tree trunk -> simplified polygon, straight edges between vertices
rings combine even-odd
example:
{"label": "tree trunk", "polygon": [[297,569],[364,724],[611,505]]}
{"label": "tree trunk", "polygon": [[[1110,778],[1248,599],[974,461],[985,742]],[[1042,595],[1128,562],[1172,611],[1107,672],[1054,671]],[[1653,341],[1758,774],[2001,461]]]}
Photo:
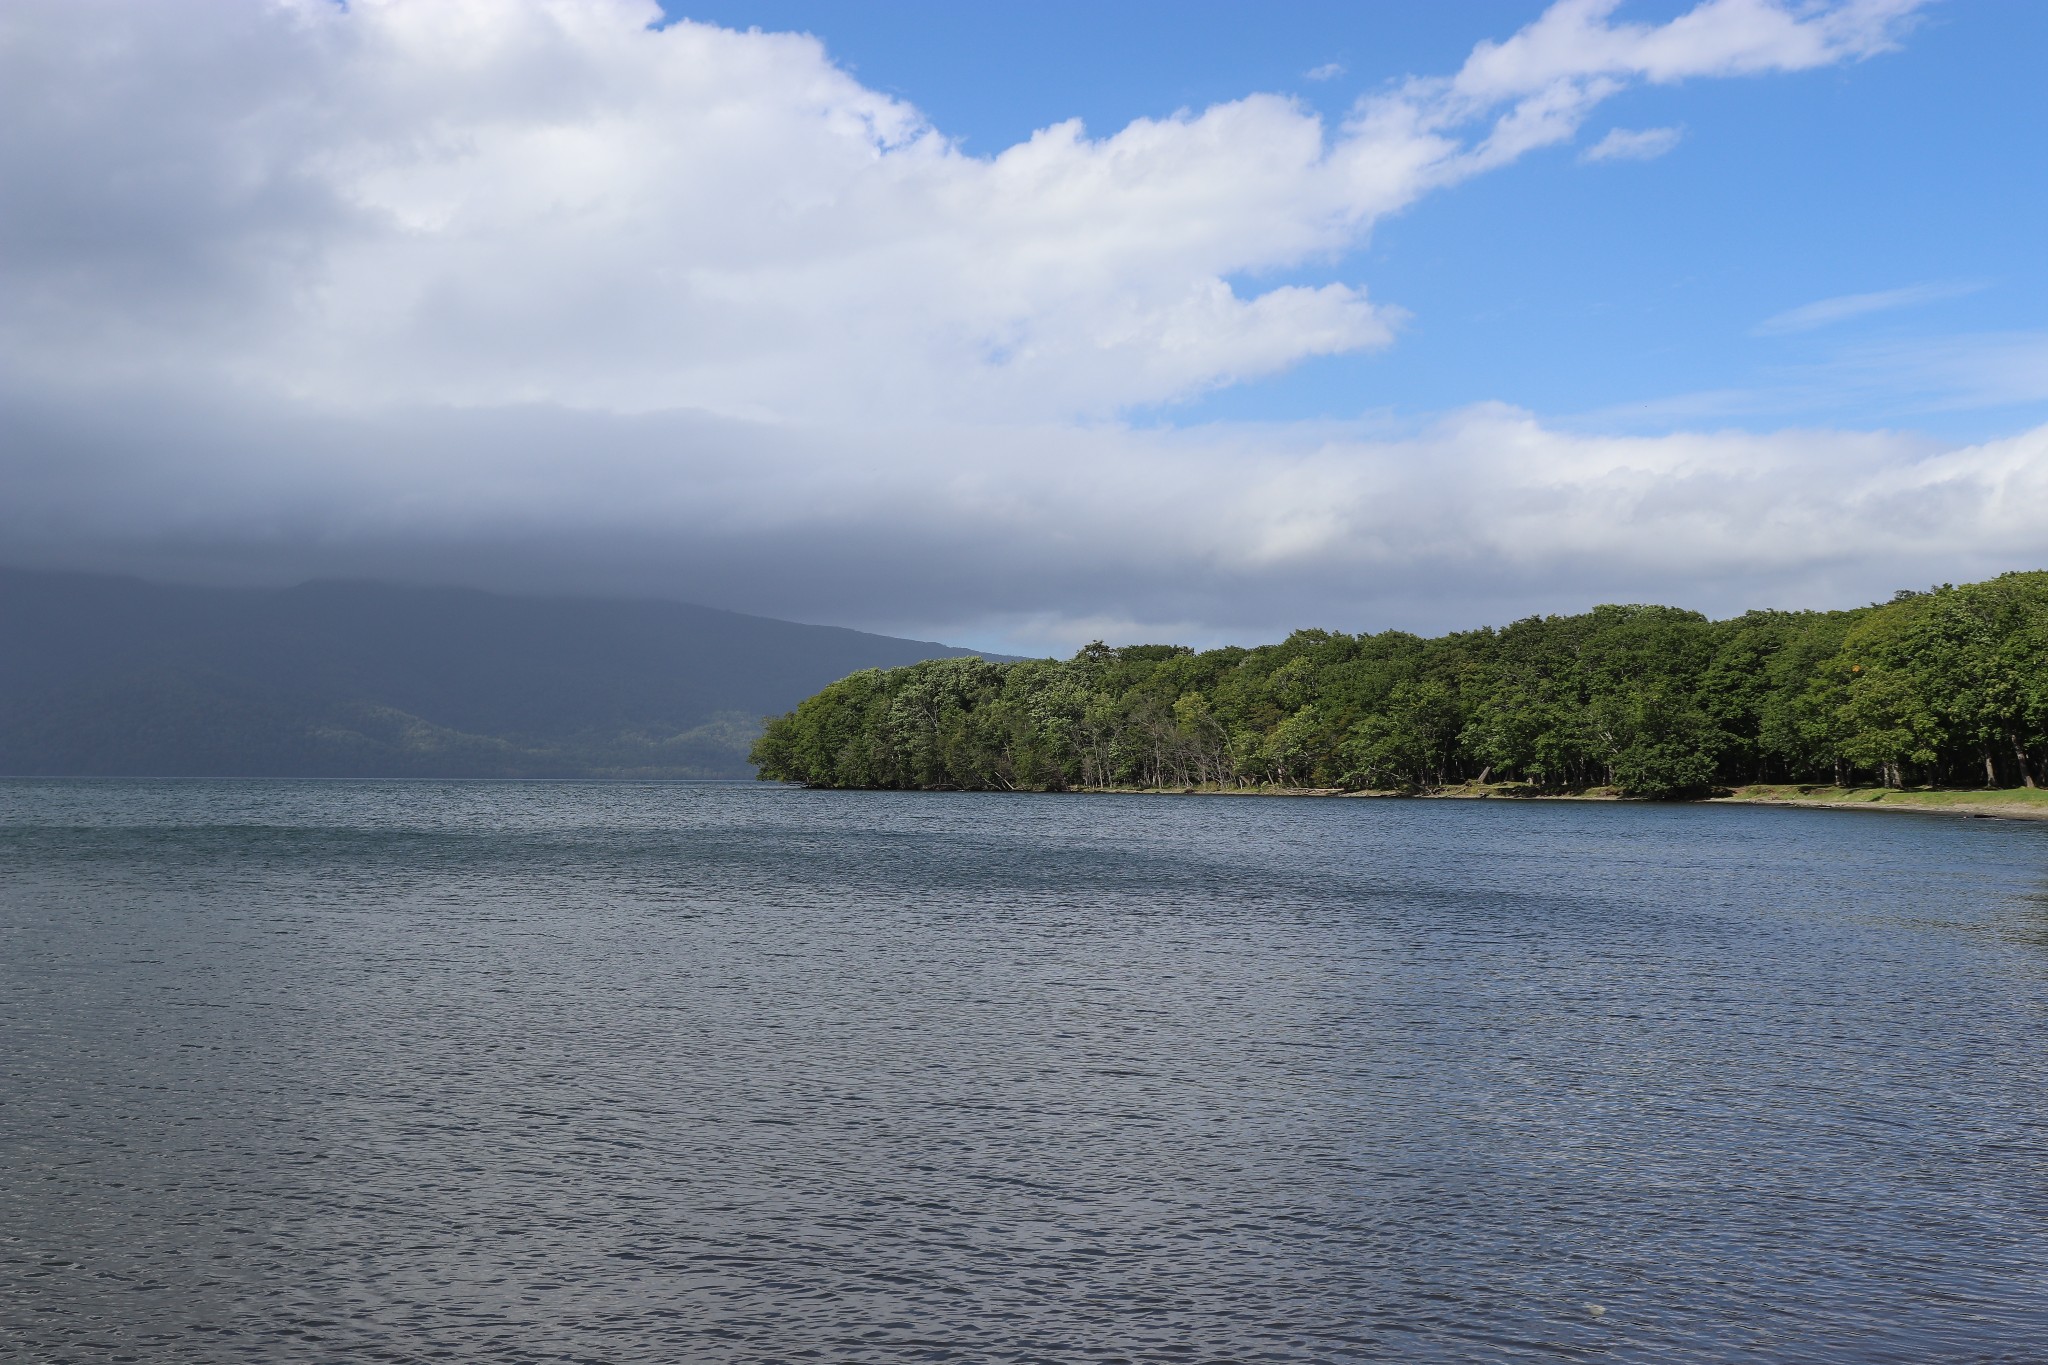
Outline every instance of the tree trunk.
{"label": "tree trunk", "polygon": [[1987,744],[1983,751],[1983,759],[1985,774],[1985,788],[1995,788],[1997,784],[1995,765],[1991,750]]}
{"label": "tree trunk", "polygon": [[2037,787],[2033,776],[2026,751],[2016,734],[2008,735],[2024,785],[2030,789]]}

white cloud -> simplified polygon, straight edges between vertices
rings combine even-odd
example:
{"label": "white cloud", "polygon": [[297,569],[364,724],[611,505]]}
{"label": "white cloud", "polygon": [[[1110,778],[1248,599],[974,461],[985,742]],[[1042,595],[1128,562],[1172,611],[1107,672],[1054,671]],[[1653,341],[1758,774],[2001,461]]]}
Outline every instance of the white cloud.
{"label": "white cloud", "polygon": [[1754,330],[1757,335],[1774,335],[1812,330],[1859,317],[1959,297],[1982,290],[1982,282],[1934,282],[1890,290],[1833,297],[1786,310],[1763,321]]}
{"label": "white cloud", "polygon": [[1481,42],[1450,85],[1460,98],[1483,105],[1524,97],[1559,86],[1599,79],[1639,79],[1663,85],[1691,78],[1805,70],[1869,56],[1894,47],[1903,25],[1921,5],[1920,0],[1853,0],[1846,4],[1791,6],[1768,0],[1709,0],[1663,25],[1609,22],[1621,0],[1559,0],[1534,22],[1503,42]]}
{"label": "white cloud", "polygon": [[1507,43],[1482,46],[1453,79],[1417,80],[1364,101],[1339,128],[1286,98],[1259,95],[1093,137],[1070,121],[986,159],[963,154],[911,106],[861,87],[811,38],[658,21],[650,0],[373,0],[208,7],[22,0],[0,30],[0,205],[9,229],[0,263],[0,360],[18,373],[172,374],[348,403],[550,401],[626,411],[688,406],[744,415],[1095,415],[1184,397],[1323,354],[1388,345],[1392,318],[1355,282],[1260,293],[1260,273],[1328,261],[1360,243],[1374,223],[1433,189],[1570,136],[1591,106],[1634,81],[1812,66],[1881,48],[1906,6],[1848,3],[1801,14],[1756,0],[1711,0],[1666,26],[1608,24],[1607,5],[1565,0]]}
{"label": "white cloud", "polygon": [[1537,20],[1505,41],[1480,43],[1454,78],[1410,81],[1407,99],[1438,111],[1438,118],[1469,118],[1504,107],[1489,136],[1453,164],[1466,171],[1492,168],[1538,147],[1569,140],[1591,109],[1636,81],[1665,85],[1689,79],[1804,70],[1867,57],[1891,48],[1924,0],[1851,0],[1844,4],[1795,7],[1768,0],[1707,0],[1663,25],[1609,22],[1620,0],[1557,0]]}
{"label": "white cloud", "polygon": [[1682,138],[1682,131],[1674,126],[1639,130],[1613,129],[1581,155],[1581,160],[1589,163],[1610,160],[1650,160],[1662,156],[1674,148]]}
{"label": "white cloud", "polygon": [[1345,75],[1347,69],[1343,64],[1332,61],[1317,66],[1304,73],[1306,79],[1317,82],[1327,81]]}
{"label": "white cloud", "polygon": [[1109,620],[1251,635],[1294,623],[1435,625],[1615,594],[1733,602],[1749,584],[1884,591],[1942,554],[2020,555],[2038,547],[2042,438],[1943,455],[1905,438],[1827,432],[1620,439],[1568,435],[1509,409],[1477,408],[1405,440],[1306,426],[1134,431],[1116,413],[1393,340],[1401,315],[1353,280],[1280,284],[1273,273],[1341,262],[1381,219],[1436,189],[1573,137],[1596,104],[1635,83],[1805,68],[1863,57],[1892,43],[1912,4],[1710,0],[1666,25],[1610,23],[1612,5],[1568,0],[1447,77],[1414,79],[1362,101],[1335,127],[1292,100],[1263,94],[1098,135],[1064,122],[992,157],[967,156],[909,105],[862,87],[808,37],[669,24],[638,0],[352,0],[213,6],[16,0],[0,27],[0,557],[218,578],[360,572],[495,584],[657,592],[765,612],[937,634],[1015,629],[1024,643],[1068,643],[1076,623]]}

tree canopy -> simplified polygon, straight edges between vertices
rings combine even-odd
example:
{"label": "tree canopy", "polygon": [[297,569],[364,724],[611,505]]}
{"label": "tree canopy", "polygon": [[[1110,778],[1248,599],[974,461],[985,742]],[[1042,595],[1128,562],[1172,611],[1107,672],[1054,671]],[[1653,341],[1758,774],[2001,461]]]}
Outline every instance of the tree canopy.
{"label": "tree canopy", "polygon": [[842,788],[1008,790],[1271,785],[1359,790],[1423,790],[1472,781],[1512,781],[1540,791],[1609,787],[1629,795],[1675,800],[1745,783],[1815,781],[2034,786],[2048,754],[2048,572],[2024,572],[1974,584],[1900,593],[1890,602],[1845,612],[1754,611],[1720,622],[1683,609],[1628,604],[1430,638],[1392,631],[1364,636],[1302,629],[1276,645],[1203,651],[1168,645],[1088,646],[1069,659],[992,663],[971,656],[854,673],[770,721],[751,755],[763,778]]}

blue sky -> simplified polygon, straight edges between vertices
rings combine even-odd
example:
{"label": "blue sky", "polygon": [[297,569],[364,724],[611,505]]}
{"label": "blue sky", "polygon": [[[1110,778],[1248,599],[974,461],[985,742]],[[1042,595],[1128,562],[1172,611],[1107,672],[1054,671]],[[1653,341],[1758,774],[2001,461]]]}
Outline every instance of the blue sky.
{"label": "blue sky", "polygon": [[[1140,415],[1155,420],[1418,417],[1476,402],[1499,400],[1598,430],[1656,431],[1680,422],[1767,430],[1787,424],[1895,425],[1973,441],[2048,419],[2048,95],[2048,5],[2034,0],[1948,0],[1921,13],[1897,51],[1817,71],[1635,88],[1605,105],[1577,141],[1430,197],[1380,224],[1357,254],[1278,278],[1359,281],[1412,314],[1396,345],[1382,352],[1310,360],[1283,374]],[[731,26],[809,31],[866,84],[911,102],[971,153],[993,155],[1048,124],[1079,116],[1098,137],[1130,122],[1273,90],[1298,98],[1337,122],[1355,99],[1404,76],[1453,70],[1479,40],[1504,38],[1542,13],[1543,4],[1169,3],[967,5],[921,0],[876,4],[783,0],[670,1],[667,11]],[[1680,127],[1680,143],[1658,159],[1581,163],[1577,154],[1614,128]],[[1769,330],[1759,324],[1822,299],[1894,294],[1888,305],[1823,325]],[[1658,22],[1683,12],[1680,3],[1628,3],[1618,17]],[[1969,381],[1980,368],[2021,365],[2033,379]]]}
{"label": "blue sky", "polygon": [[2048,3],[2027,0],[1559,0],[1548,4],[884,3],[712,0],[665,12],[651,0],[285,0],[262,6],[14,0],[0,29],[0,558],[200,582],[289,582],[321,575],[664,598],[1019,652],[1065,652],[1090,639],[1257,642],[1298,626],[1439,631],[1616,601],[1661,601],[1706,611],[1856,605],[1908,587],[2048,565],[2047,81]]}

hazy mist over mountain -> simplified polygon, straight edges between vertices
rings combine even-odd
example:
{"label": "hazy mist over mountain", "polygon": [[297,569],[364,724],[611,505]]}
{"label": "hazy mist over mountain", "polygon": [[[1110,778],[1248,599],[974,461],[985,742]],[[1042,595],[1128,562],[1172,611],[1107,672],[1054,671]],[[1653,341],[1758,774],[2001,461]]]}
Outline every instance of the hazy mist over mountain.
{"label": "hazy mist over mountain", "polygon": [[320,581],[280,590],[173,587],[114,577],[0,570],[0,775],[527,776],[748,777],[745,754],[763,718],[846,673],[965,653],[945,646],[655,601],[519,598],[468,590]]}

